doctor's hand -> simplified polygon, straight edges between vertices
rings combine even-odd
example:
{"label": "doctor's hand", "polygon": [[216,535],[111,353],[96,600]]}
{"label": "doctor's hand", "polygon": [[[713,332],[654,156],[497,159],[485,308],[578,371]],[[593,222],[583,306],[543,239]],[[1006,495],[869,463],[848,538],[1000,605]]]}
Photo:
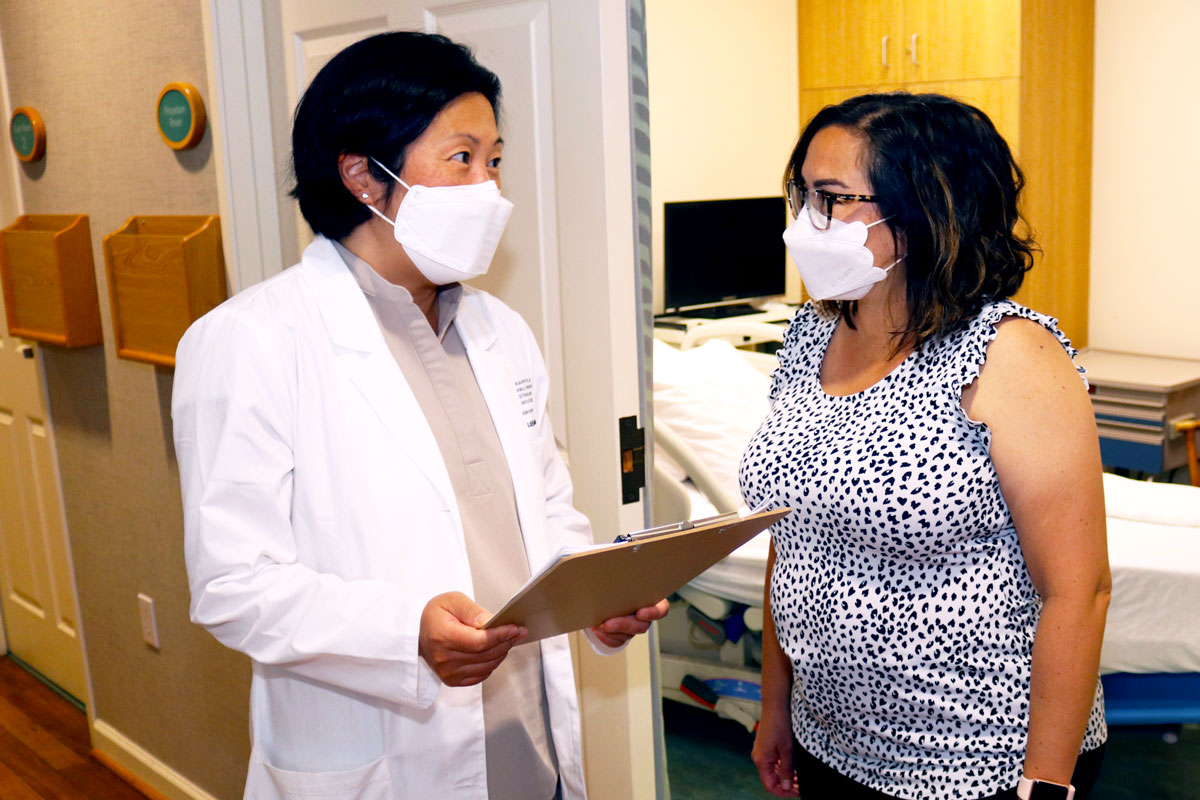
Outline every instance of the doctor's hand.
{"label": "doctor's hand", "polygon": [[446,685],[458,687],[478,684],[488,677],[504,659],[510,649],[528,636],[527,629],[513,625],[502,626],[489,630],[480,630],[478,626],[484,624],[492,614],[462,593],[451,592],[435,596],[427,603],[421,615],[419,638],[419,654]]}
{"label": "doctor's hand", "polygon": [[595,637],[607,647],[621,647],[633,636],[647,632],[651,622],[665,617],[669,610],[669,603],[665,598],[654,605],[642,608],[630,615],[611,618],[590,629]]}

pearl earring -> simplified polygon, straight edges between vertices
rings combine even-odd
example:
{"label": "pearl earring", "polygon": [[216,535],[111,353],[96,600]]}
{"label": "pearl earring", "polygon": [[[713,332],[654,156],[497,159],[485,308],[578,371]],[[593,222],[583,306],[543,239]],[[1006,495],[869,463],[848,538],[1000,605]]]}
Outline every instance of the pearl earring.
{"label": "pearl earring", "polygon": [[369,194],[365,192],[363,192],[360,197],[364,200],[368,200],[369,198]]}

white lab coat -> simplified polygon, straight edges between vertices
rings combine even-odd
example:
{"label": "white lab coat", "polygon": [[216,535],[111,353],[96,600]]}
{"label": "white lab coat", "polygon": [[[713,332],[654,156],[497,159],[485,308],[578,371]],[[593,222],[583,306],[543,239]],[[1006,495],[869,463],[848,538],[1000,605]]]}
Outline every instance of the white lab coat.
{"label": "white lab coat", "polygon": [[[330,241],[319,237],[306,249],[300,264],[235,296],[191,326],[179,344],[173,398],[174,432],[184,500],[186,558],[192,596],[191,617],[225,644],[254,659],[251,695],[252,749],[245,797],[266,800],[301,798],[487,798],[481,687],[447,688],[418,655],[419,616],[430,597],[451,590],[474,596],[459,511],[436,440],[385,341],[367,301]],[[465,289],[456,323],[510,467],[521,529],[531,569],[539,567],[561,543],[591,541],[587,519],[572,507],[570,479],[556,449],[547,411],[548,379],[533,336],[520,316],[484,291]],[[568,642],[562,635],[530,646],[540,647],[553,737],[565,798],[585,798],[578,709]]]}

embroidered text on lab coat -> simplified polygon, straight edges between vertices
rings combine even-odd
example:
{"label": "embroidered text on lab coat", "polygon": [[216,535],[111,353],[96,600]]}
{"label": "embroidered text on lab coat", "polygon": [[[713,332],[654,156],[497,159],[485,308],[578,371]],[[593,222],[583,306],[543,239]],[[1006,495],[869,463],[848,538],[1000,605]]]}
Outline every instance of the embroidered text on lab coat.
{"label": "embroidered text on lab coat", "polygon": [[[514,381],[517,396],[522,416],[532,417],[534,413],[534,408],[533,387],[531,378],[526,377]],[[537,423],[536,419],[527,419],[525,423],[528,428],[534,427]]]}

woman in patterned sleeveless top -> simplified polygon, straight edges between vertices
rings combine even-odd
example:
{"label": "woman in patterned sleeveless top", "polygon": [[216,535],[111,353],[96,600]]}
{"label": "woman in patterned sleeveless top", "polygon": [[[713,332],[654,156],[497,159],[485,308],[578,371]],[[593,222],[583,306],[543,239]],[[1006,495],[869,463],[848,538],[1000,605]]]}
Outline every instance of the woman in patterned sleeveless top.
{"label": "woman in patterned sleeveless top", "polygon": [[1087,797],[1096,778],[1106,736],[1098,663],[1110,587],[1098,439],[1084,383],[1072,363],[1074,351],[1054,320],[1011,301],[1033,259],[1033,240],[1019,232],[1018,197],[1025,181],[1006,144],[983,112],[944,96],[900,93],[861,96],[822,110],[804,129],[785,173],[795,219],[784,238],[814,300],[800,309],[788,330],[771,391],[771,408],[740,464],[743,493],[751,507],[771,500],[796,510],[772,529],[763,649],[763,710],[753,755],[766,789],[779,796],[944,800]]}

